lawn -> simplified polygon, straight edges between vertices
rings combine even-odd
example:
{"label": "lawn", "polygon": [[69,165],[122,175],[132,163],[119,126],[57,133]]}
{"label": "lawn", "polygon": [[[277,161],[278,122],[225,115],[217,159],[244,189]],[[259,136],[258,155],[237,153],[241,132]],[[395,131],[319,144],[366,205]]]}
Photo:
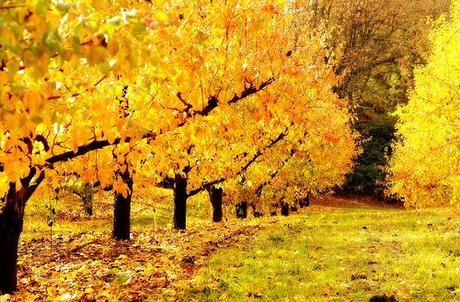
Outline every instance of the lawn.
{"label": "lawn", "polygon": [[211,258],[207,266],[199,271],[189,292],[190,299],[206,301],[239,301],[243,300],[266,301],[367,301],[375,295],[393,297],[400,301],[460,301],[460,216],[447,210],[425,210],[421,211],[384,208],[338,208],[314,206],[305,212],[288,218],[279,218],[259,233],[254,240],[227,250],[222,250]]}

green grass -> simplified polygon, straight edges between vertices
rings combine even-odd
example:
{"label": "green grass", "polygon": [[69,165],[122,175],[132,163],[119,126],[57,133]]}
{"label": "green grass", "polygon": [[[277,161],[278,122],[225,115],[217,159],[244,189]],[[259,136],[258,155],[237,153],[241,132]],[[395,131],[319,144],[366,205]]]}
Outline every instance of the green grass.
{"label": "green grass", "polygon": [[240,301],[244,300],[265,301],[367,301],[374,295],[394,295],[400,301],[460,301],[460,215],[443,210],[406,211],[395,209],[336,209],[316,208],[299,215],[280,219],[277,223],[271,224],[252,241],[229,250],[222,250],[210,260],[208,266],[200,270],[187,299],[217,301]]}
{"label": "green grass", "polygon": [[[52,231],[48,225],[49,207],[52,206],[56,212],[53,228],[53,235],[87,232],[91,232],[96,234],[111,231],[112,227],[113,203],[113,198],[111,194],[105,194],[102,196],[95,196],[94,205],[94,213],[93,217],[86,217],[80,200],[76,197],[71,195],[58,201],[52,201],[48,199],[41,199],[37,198],[30,201],[25,211],[24,230],[21,236],[22,240],[28,240],[33,238],[48,237]],[[155,227],[155,221],[157,227],[172,227],[173,213],[173,198],[171,190],[162,190],[160,188],[156,194],[147,199],[138,197],[133,199],[131,206],[131,228],[133,232],[152,231]],[[187,207],[187,222],[188,226],[195,226],[205,224],[211,224],[211,206],[208,200],[207,194],[200,194],[188,200]]]}
{"label": "green grass", "polygon": [[[264,218],[250,222],[267,225],[253,240],[229,249],[223,249],[213,256],[206,267],[199,271],[186,295],[184,300],[235,301],[368,301],[371,296],[385,294],[389,296],[394,294],[398,301],[460,301],[460,213],[447,210],[423,210],[332,208],[315,206],[305,212],[285,218]],[[63,200],[56,204],[57,218],[53,230],[53,235],[83,232],[103,233],[111,231],[112,197],[103,196],[95,201],[95,218],[82,218],[82,211],[77,200]],[[132,231],[152,231],[155,221],[158,227],[169,227],[172,221],[172,197],[170,192],[160,192],[150,199],[138,198],[132,201]],[[22,240],[48,236],[51,230],[47,225],[47,200],[34,200],[28,205]],[[188,202],[188,226],[210,224],[211,210],[205,196],[198,196]]]}

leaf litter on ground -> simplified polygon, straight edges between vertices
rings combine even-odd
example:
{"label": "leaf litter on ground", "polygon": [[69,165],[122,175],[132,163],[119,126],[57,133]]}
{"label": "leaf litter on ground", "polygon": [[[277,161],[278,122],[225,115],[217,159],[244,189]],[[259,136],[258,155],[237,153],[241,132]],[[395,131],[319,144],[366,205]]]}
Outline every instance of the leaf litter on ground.
{"label": "leaf litter on ground", "polygon": [[3,297],[11,301],[120,301],[173,300],[184,291],[198,269],[204,266],[211,255],[221,249],[249,240],[263,227],[263,223],[252,224],[232,221],[225,223],[194,227],[182,232],[161,227],[157,232],[132,232],[130,241],[114,241],[107,232],[97,234],[89,232],[55,236],[51,242],[50,238],[40,238],[22,242],[19,247],[18,278],[19,291],[15,295]]}

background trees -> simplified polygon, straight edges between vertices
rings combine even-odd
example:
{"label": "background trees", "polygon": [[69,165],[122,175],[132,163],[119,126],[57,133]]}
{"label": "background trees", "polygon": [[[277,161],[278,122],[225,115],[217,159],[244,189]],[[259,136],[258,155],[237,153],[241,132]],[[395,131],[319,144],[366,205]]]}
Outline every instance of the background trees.
{"label": "background trees", "polygon": [[431,35],[432,52],[428,59],[427,65],[416,69],[415,74],[415,88],[410,95],[410,99],[407,105],[398,109],[397,114],[399,121],[397,125],[397,133],[400,140],[394,145],[395,150],[391,162],[390,170],[391,192],[402,196],[407,206],[458,205],[459,199],[459,172],[458,168],[459,156],[459,125],[458,106],[459,92],[458,88],[460,84],[458,74],[460,63],[458,59],[460,19],[460,2],[454,1],[450,15],[437,21],[435,28]]}
{"label": "background trees", "polygon": [[339,79],[335,89],[337,94],[348,101],[351,109],[356,113],[357,119],[353,126],[361,135],[363,146],[363,153],[356,159],[356,167],[347,180],[346,191],[358,192],[382,196],[385,188],[385,167],[387,163],[387,155],[391,154],[391,142],[394,138],[394,130],[395,118],[390,115],[396,108],[398,104],[404,104],[407,100],[407,93],[413,84],[413,69],[416,64],[425,64],[425,56],[428,51],[427,36],[431,26],[429,21],[447,11],[450,1],[444,1],[358,0],[346,1],[317,0],[308,2],[312,17],[310,21],[312,27],[318,28],[326,49],[324,60],[332,66]]}

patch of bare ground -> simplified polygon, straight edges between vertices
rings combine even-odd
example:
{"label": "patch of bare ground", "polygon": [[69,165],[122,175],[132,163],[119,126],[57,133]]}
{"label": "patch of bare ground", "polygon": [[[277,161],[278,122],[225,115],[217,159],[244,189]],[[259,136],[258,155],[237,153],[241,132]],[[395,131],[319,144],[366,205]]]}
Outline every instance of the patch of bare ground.
{"label": "patch of bare ground", "polygon": [[311,197],[311,203],[312,207],[320,207],[343,208],[386,208],[390,209],[392,208],[397,209],[402,207],[398,205],[390,204],[384,202],[376,198],[370,196],[354,195],[324,195],[324,196]]}

